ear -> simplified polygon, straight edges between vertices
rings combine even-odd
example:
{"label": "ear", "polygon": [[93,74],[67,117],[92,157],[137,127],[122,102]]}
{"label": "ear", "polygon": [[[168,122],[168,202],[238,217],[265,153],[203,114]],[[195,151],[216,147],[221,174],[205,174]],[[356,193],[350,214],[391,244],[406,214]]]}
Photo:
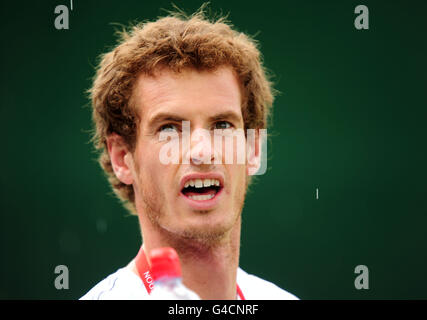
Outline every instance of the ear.
{"label": "ear", "polygon": [[262,175],[266,173],[267,169],[267,129],[247,129],[247,175]]}
{"label": "ear", "polygon": [[111,161],[113,170],[117,178],[123,183],[129,185],[133,183],[133,174],[132,176],[133,168],[133,158],[132,154],[128,149],[127,145],[122,137],[115,133],[113,133],[107,137],[107,146]]}

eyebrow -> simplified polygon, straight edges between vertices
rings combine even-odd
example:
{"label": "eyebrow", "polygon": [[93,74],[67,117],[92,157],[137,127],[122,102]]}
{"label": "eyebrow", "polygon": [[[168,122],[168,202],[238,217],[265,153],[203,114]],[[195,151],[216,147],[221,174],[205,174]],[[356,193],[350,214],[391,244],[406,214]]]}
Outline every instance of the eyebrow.
{"label": "eyebrow", "polygon": [[149,130],[154,130],[157,124],[159,123],[168,121],[177,122],[185,121],[185,119],[180,116],[176,114],[165,112],[160,112],[150,119],[148,125]]}
{"label": "eyebrow", "polygon": [[227,111],[215,115],[209,118],[210,122],[212,122],[222,120],[230,120],[239,123],[242,121],[243,122],[242,116],[233,111]]}
{"label": "eyebrow", "polygon": [[[159,123],[169,121],[176,122],[189,121],[178,114],[167,112],[160,112],[154,116],[149,120],[148,127],[151,131]],[[243,122],[242,116],[233,111],[225,111],[227,112],[222,112],[214,115],[208,118],[208,122],[213,122],[223,120],[228,120],[233,121],[239,123]]]}

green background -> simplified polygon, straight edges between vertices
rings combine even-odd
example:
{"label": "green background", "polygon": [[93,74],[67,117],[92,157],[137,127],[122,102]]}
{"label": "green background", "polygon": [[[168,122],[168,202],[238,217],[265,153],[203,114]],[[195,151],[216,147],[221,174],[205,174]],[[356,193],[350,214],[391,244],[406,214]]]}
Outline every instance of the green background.
{"label": "green background", "polygon": [[[427,88],[426,1],[211,1],[212,11],[227,13],[238,30],[257,35],[267,68],[275,74],[276,87],[282,94],[276,98],[267,172],[248,195],[243,214],[241,268],[271,281],[303,299],[427,299],[427,211],[426,92]],[[171,9],[171,1],[73,1],[69,30],[56,30],[54,8],[59,4],[71,5],[68,0],[1,2],[2,43],[1,58],[1,104],[0,299],[78,299],[104,277],[131,261],[141,243],[137,218],[128,215],[111,193],[89,141],[90,111],[85,91],[90,85],[98,55],[115,44],[113,22],[126,24],[130,21],[152,19],[165,13],[160,8]],[[70,290],[56,290],[54,268],[61,264],[67,265],[70,272]],[[356,31],[354,9],[359,3],[369,7],[369,30]],[[369,269],[369,290],[356,290],[354,285],[356,265],[366,265]],[[176,1],[180,7],[191,13],[201,5],[201,1]],[[319,200],[314,196],[319,188]]]}

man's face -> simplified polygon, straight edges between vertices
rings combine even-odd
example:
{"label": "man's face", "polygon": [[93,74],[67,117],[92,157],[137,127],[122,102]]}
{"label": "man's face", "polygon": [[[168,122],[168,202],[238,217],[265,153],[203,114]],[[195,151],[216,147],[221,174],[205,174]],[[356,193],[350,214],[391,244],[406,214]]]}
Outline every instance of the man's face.
{"label": "man's face", "polygon": [[[214,129],[243,129],[243,119],[241,109],[241,93],[238,81],[230,68],[222,67],[213,72],[189,70],[177,74],[165,69],[158,72],[155,77],[142,75],[138,78],[134,93],[134,101],[141,119],[138,131],[136,147],[132,157],[134,165],[131,167],[137,210],[139,214],[147,215],[153,226],[175,237],[208,241],[214,241],[224,236],[238,223],[245,196],[247,175],[245,164],[215,164],[196,164],[192,161],[188,164],[183,164],[182,154],[195,148],[196,140],[195,133],[197,129],[206,129],[213,135]],[[160,132],[176,132],[181,138],[182,121],[189,121],[191,130],[191,142],[187,151],[181,144],[179,164],[163,164],[159,159],[159,155],[168,140],[159,141]],[[213,146],[208,157],[215,159],[218,155]],[[201,182],[208,187],[199,188]]]}

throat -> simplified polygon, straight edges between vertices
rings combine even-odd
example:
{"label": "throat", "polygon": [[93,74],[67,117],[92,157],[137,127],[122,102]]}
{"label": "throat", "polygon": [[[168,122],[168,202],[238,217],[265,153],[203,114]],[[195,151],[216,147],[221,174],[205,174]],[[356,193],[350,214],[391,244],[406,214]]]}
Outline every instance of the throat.
{"label": "throat", "polygon": [[238,254],[229,252],[224,247],[220,248],[211,248],[205,252],[194,255],[183,254],[182,264],[183,280],[186,286],[197,293],[202,299],[217,300],[232,300],[236,298],[238,258]]}

